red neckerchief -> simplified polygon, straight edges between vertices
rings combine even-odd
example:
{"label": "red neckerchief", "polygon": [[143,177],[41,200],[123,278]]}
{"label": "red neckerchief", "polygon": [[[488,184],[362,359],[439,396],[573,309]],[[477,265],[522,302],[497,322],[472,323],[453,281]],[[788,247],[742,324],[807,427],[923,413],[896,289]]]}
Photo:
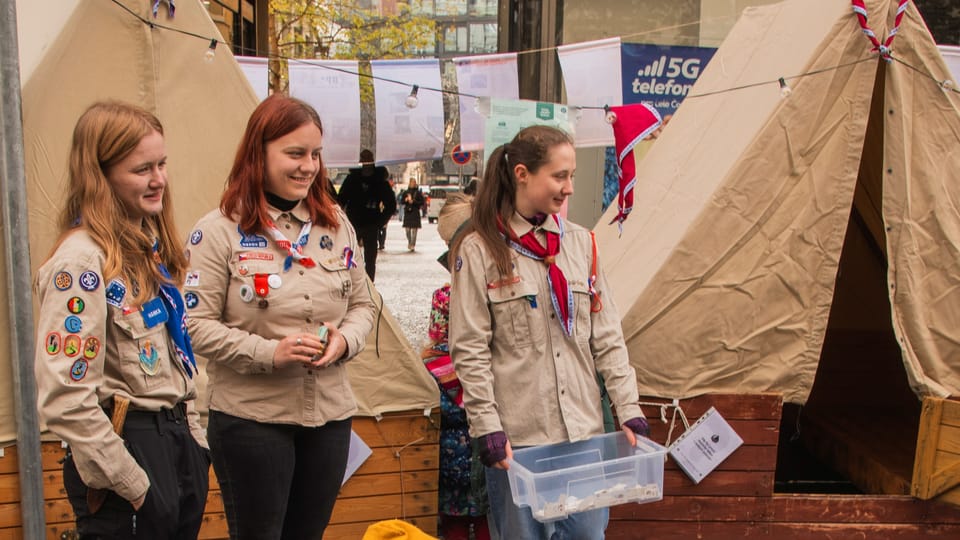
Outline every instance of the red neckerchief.
{"label": "red neckerchief", "polygon": [[555,261],[560,249],[563,227],[556,215],[551,215],[560,230],[560,234],[544,229],[546,237],[546,247],[542,245],[536,236],[535,227],[519,238],[509,225],[504,224],[498,217],[498,228],[513,249],[522,255],[541,261],[547,266],[547,278],[551,293],[551,299],[565,334],[571,337],[573,328],[573,301],[572,292],[569,288],[565,276]]}

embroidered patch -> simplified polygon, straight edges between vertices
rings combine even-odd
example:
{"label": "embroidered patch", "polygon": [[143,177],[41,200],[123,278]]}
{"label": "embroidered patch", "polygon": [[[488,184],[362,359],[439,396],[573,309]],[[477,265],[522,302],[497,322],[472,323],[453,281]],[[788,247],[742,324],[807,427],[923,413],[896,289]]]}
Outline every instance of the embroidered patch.
{"label": "embroidered patch", "polygon": [[160,366],[158,353],[156,349],[149,340],[146,340],[140,349],[139,354],[140,368],[149,375],[156,375],[159,371]]}
{"label": "embroidered patch", "polygon": [[184,300],[186,307],[191,309],[197,306],[199,302],[199,299],[197,294],[193,292],[187,292],[184,296]]}
{"label": "embroidered patch", "polygon": [[328,235],[324,235],[320,237],[320,242],[319,244],[322,249],[332,250],[333,246],[333,242],[332,238]]}
{"label": "embroidered patch", "polygon": [[463,258],[462,260],[458,254],[456,264],[453,265],[453,269],[459,272],[462,267],[463,269]]}
{"label": "embroidered patch", "polygon": [[87,361],[82,359],[78,359],[72,366],[70,372],[70,377],[73,381],[77,382],[83,379],[87,372],[88,365]]}
{"label": "embroidered patch", "polygon": [[238,224],[238,232],[241,236],[239,246],[246,248],[266,248],[268,244],[267,240],[265,237],[255,234],[248,235],[243,232]]}
{"label": "embroidered patch", "polygon": [[126,288],[122,282],[115,279],[110,282],[106,287],[105,294],[107,303],[115,307],[121,307],[126,293]]}
{"label": "embroidered patch", "polygon": [[61,343],[62,339],[60,334],[56,332],[51,332],[46,335],[45,341],[45,346],[46,352],[50,355],[55,355],[60,352],[61,348]]}
{"label": "embroidered patch", "polygon": [[79,284],[82,289],[86,291],[95,291],[99,286],[100,282],[100,278],[97,273],[90,271],[84,271],[79,278]]}
{"label": "embroidered patch", "polygon": [[73,280],[72,275],[68,272],[62,271],[55,274],[54,279],[54,284],[56,289],[63,291],[68,289],[72,286]]}
{"label": "embroidered patch", "polygon": [[238,254],[238,261],[242,262],[245,261],[251,260],[274,261],[274,254],[267,252],[246,252]]}
{"label": "embroidered patch", "polygon": [[63,347],[63,351],[66,356],[71,357],[77,356],[80,352],[81,342],[79,335],[71,334],[64,339]]}
{"label": "embroidered patch", "polygon": [[200,275],[198,271],[191,271],[186,274],[185,283],[183,284],[187,287],[196,287],[200,285]]}
{"label": "embroidered patch", "polygon": [[202,231],[198,229],[193,232],[190,237],[190,241],[191,245],[195,245],[199,244],[202,240],[203,235]]}
{"label": "embroidered patch", "polygon": [[68,333],[79,333],[82,328],[82,320],[78,317],[74,315],[66,317],[64,323],[64,327]]}
{"label": "embroidered patch", "polygon": [[92,337],[88,337],[84,343],[83,355],[85,359],[92,360],[96,358],[100,350],[101,345],[100,340],[96,337],[90,336]]}
{"label": "embroidered patch", "polygon": [[70,312],[74,314],[78,314],[84,311],[85,305],[84,301],[78,297],[71,297],[67,303],[67,307]]}

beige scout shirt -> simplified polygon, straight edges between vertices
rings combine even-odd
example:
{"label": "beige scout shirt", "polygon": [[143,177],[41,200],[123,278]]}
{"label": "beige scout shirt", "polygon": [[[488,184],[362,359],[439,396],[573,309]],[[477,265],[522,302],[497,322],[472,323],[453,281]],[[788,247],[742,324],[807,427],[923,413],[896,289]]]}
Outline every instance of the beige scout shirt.
{"label": "beige scout shirt", "polygon": [[[601,397],[594,373],[601,373],[621,421],[641,416],[635,372],[630,365],[613,296],[600,269],[596,289],[602,294],[603,310],[591,314],[588,282],[592,261],[592,243],[588,230],[564,220],[564,232],[557,260],[574,295],[574,335],[566,337],[552,305],[545,263],[511,251],[518,279],[504,280],[477,233],[465,237],[453,266],[449,332],[451,356],[464,391],[464,399],[472,437],[503,430],[514,447],[581,440],[603,432]],[[510,224],[519,237],[534,227],[516,213]],[[558,225],[549,217],[541,228],[558,232]],[[537,234],[543,244],[544,233]]]}
{"label": "beige scout shirt", "polygon": [[[356,236],[345,215],[338,207],[339,230],[313,225],[302,253],[318,263],[313,269],[294,263],[288,271],[282,270],[287,251],[280,250],[268,233],[244,235],[236,222],[215,210],[200,219],[188,242],[191,268],[184,289],[190,317],[188,323],[195,351],[207,358],[209,406],[214,410],[255,421],[313,426],[351,417],[357,409],[343,361],[322,369],[297,365],[274,370],[272,357],[280,339],[297,332],[315,332],[324,321],[337,326],[348,341],[347,359],[361,351],[372,327],[376,309],[371,297]],[[268,212],[279,230],[294,243],[309,215],[302,203],[287,213],[271,207]],[[272,282],[265,298],[253,293],[257,274]],[[353,264],[346,268],[344,251],[353,250]]]}
{"label": "beige scout shirt", "polygon": [[125,447],[121,438],[113,432],[111,420],[100,406],[111,407],[114,394],[129,398],[131,408],[156,411],[173,407],[182,400],[187,404],[188,422],[194,437],[201,446],[208,447],[195,405],[196,392],[194,384],[176,355],[164,323],[147,328],[140,310],[126,305],[133,292],[119,280],[103,283],[102,267],[105,255],[84,230],[78,230],[66,238],[53,255],[39,270],[36,285],[40,303],[35,370],[39,394],[39,413],[49,430],[68,443],[81,478],[88,487],[111,489],[127,500],[134,500],[146,492],[150,484],[146,474]]}

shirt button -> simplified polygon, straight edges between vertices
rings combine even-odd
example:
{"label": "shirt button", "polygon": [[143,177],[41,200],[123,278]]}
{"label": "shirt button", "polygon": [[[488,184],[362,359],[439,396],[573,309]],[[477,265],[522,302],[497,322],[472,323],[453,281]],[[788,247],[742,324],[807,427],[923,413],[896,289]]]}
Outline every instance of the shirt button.
{"label": "shirt button", "polygon": [[305,294],[304,297],[305,300],[309,300],[310,299],[310,295],[309,294]]}
{"label": "shirt button", "polygon": [[552,312],[550,315],[551,320],[552,319],[556,318],[555,317],[555,316]]}
{"label": "shirt button", "polygon": [[300,269],[302,270],[299,270],[299,275],[304,275],[304,270]]}
{"label": "shirt button", "polygon": [[285,226],[286,229],[290,229],[291,227],[292,226],[289,223],[285,224]]}

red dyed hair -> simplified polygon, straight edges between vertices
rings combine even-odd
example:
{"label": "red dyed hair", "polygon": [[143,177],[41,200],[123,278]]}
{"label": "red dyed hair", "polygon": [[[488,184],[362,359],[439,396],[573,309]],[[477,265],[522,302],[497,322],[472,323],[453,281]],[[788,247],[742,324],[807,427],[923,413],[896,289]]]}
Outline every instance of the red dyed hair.
{"label": "red dyed hair", "polygon": [[[308,123],[314,123],[323,132],[321,121],[315,109],[301,100],[280,94],[274,94],[261,102],[251,115],[242,139],[238,147],[233,165],[227,181],[227,186],[221,198],[220,209],[224,215],[235,219],[245,233],[250,234],[264,231],[269,218],[264,190],[266,175],[266,147],[268,143],[282,137]],[[317,175],[304,200],[313,223],[335,229],[339,226],[333,200],[329,193],[326,171],[321,158]]]}

